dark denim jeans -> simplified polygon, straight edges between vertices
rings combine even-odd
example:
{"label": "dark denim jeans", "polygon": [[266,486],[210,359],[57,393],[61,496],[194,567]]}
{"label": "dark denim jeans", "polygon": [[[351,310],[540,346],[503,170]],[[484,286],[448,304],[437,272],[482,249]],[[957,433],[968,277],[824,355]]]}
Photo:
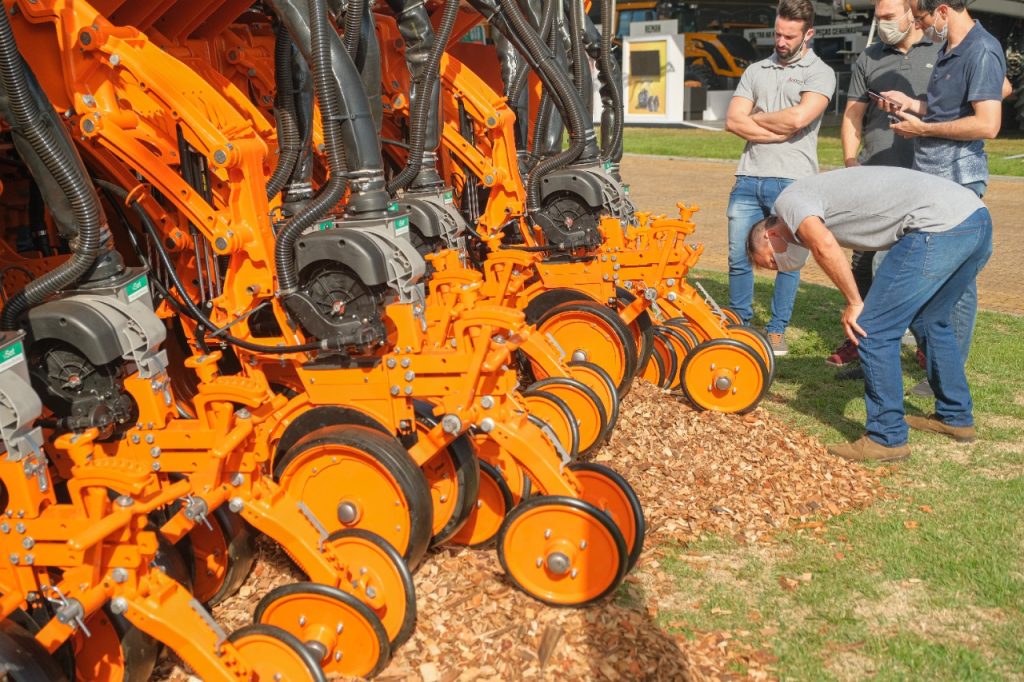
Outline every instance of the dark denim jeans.
{"label": "dark denim jeans", "polygon": [[859,322],[867,335],[860,340],[859,352],[865,376],[865,399],[867,410],[867,434],[875,441],[890,447],[907,443],[908,427],[904,418],[902,372],[900,362],[900,340],[905,329],[913,322],[928,338],[927,375],[936,397],[936,414],[947,424],[961,427],[973,424],[973,405],[958,344],[951,323],[953,308],[987,262],[992,252],[992,224],[988,209],[979,209],[955,228],[941,233],[912,232],[902,237],[890,250],[876,273]]}
{"label": "dark denim jeans", "polygon": [[[746,240],[753,225],[770,214],[777,196],[794,180],[783,178],[737,176],[728,204],[729,272],[729,304],[739,315],[744,323],[749,323],[753,315],[754,274],[752,265],[746,253]],[[783,333],[790,322],[800,278],[800,272],[777,272],[771,308],[771,317],[766,330],[771,333]]]}

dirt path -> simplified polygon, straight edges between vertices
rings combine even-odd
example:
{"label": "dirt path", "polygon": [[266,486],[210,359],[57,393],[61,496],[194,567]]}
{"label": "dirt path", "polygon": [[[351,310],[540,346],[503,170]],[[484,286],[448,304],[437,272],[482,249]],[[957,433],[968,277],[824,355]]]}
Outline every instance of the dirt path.
{"label": "dirt path", "polygon": [[[729,195],[734,179],[735,162],[629,155],[624,158],[622,166],[623,177],[631,184],[631,192],[638,209],[674,215],[677,201],[701,206],[694,219],[698,227],[694,240],[704,242],[706,249],[699,264],[703,268],[727,271],[727,228],[726,211]],[[994,217],[994,255],[979,278],[980,306],[985,309],[1024,314],[1024,241],[1020,234],[1020,224],[1024,215],[1024,178],[999,177],[991,181],[985,201]],[[804,271],[803,280],[821,284],[831,283],[813,261]]]}

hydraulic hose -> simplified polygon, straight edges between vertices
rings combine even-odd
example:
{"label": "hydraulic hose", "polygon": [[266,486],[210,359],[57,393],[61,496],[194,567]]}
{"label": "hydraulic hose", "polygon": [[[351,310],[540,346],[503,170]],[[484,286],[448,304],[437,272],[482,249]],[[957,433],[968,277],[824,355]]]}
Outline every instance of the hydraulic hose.
{"label": "hydraulic hose", "polygon": [[[202,311],[189,295],[176,270],[176,266],[165,249],[157,227],[148,213],[137,199],[127,205],[137,214],[174,287],[181,297],[180,301],[168,295],[168,299],[176,307],[198,324],[204,326],[215,333],[218,328]],[[249,342],[224,332],[216,335],[223,338],[227,342],[253,352],[273,354],[284,354],[296,352],[307,352],[326,349],[323,343],[312,343],[289,346],[266,346]],[[124,203],[128,200],[128,192],[117,185],[103,180],[98,180],[97,184]],[[124,228],[130,232],[130,225]]]}
{"label": "hydraulic hose", "polygon": [[[0,12],[0,80],[10,113],[8,121],[16,136],[24,140],[30,153],[41,160],[51,180],[56,182],[70,204],[75,234],[71,242],[73,256],[53,270],[29,282],[25,288],[13,295],[4,307],[0,320],[0,329],[16,329],[20,315],[52,294],[76,282],[90,271],[104,247],[103,220],[98,197],[81,160],[70,141],[68,134],[41,90],[30,69],[21,56],[6,12]],[[49,179],[36,177],[40,185]]]}
{"label": "hydraulic hose", "polygon": [[366,0],[349,0],[345,13],[343,28],[344,32],[343,43],[346,51],[354,63],[356,60],[360,44],[361,26]]}
{"label": "hydraulic hose", "polygon": [[[339,122],[342,114],[338,84],[330,67],[332,54],[330,36],[337,36],[328,23],[325,0],[309,0],[310,64],[313,73],[314,89],[320,110],[324,140],[330,174],[328,181],[316,196],[288,221],[279,234],[275,243],[275,262],[281,296],[287,296],[298,292],[299,278],[295,263],[295,243],[304,231],[329,212],[341,199],[345,190],[345,180],[340,170],[344,167],[345,158]],[[346,53],[344,58],[351,64]]]}
{"label": "hydraulic hose", "polygon": [[[431,154],[436,150],[440,140],[439,98],[440,94],[439,73],[441,58],[451,35],[461,0],[446,0],[438,32],[434,35],[431,23],[422,2],[409,3],[405,0],[391,0],[389,4],[399,13],[399,27],[407,44],[407,60],[412,80],[410,91],[410,114],[409,152],[406,166],[392,179],[387,188],[389,192],[393,193],[408,186],[424,169],[424,152],[429,145]],[[410,53],[417,42],[429,45],[429,52],[426,61],[420,66]],[[409,39],[417,34],[420,39],[413,42]]]}
{"label": "hydraulic hose", "polygon": [[276,93],[276,107],[275,114],[277,122],[279,154],[277,164],[268,182],[266,191],[268,199],[272,199],[284,188],[295,168],[302,150],[302,139],[299,127],[292,68],[293,44],[287,29],[283,24],[277,24],[274,56]]}
{"label": "hydraulic hose", "polygon": [[577,92],[582,100],[586,90],[584,78],[589,75],[589,68],[585,68],[583,47],[583,7],[582,0],[566,0],[570,5],[569,17],[570,37],[570,50],[572,62],[573,78]]}
{"label": "hydraulic hose", "polygon": [[540,209],[540,179],[548,173],[580,159],[587,160],[595,159],[599,154],[593,131],[584,118],[584,108],[574,87],[565,74],[559,71],[553,55],[527,21],[515,0],[498,0],[501,6],[495,6],[493,0],[471,0],[472,5],[486,17],[489,22],[516,44],[538,72],[545,87],[552,91],[555,104],[569,128],[570,144],[566,151],[542,160],[530,172],[527,183],[527,211],[532,212]]}
{"label": "hydraulic hose", "polygon": [[[386,212],[389,197],[384,190],[385,184],[381,151],[370,103],[357,68],[345,50],[340,36],[328,26],[325,51],[328,57],[319,79],[332,81],[334,90],[331,125],[325,127],[340,128],[341,157],[342,165],[330,165],[339,176],[346,167],[352,193],[348,205],[351,213]],[[311,4],[301,0],[269,0],[269,4],[275,14],[287,27],[291,36],[308,63],[312,63],[312,37]],[[321,16],[327,12],[321,7]]]}
{"label": "hydraulic hose", "polygon": [[[623,151],[623,124],[624,108],[622,96],[620,72],[612,56],[612,27],[614,20],[614,0],[601,0],[600,15],[602,28],[600,32],[599,53],[597,57],[599,79],[601,83],[602,111],[602,157],[617,164],[621,160]],[[609,129],[609,136],[605,136],[605,129]],[[592,21],[589,26],[593,28]]]}
{"label": "hydraulic hose", "polygon": [[[540,19],[539,28],[540,31],[539,36],[542,42],[547,43],[555,20],[555,11],[558,6],[558,2],[546,2],[543,7],[543,13]],[[528,82],[528,78],[530,73],[530,69],[522,69],[516,76],[508,90],[508,100],[511,102],[517,101]]]}

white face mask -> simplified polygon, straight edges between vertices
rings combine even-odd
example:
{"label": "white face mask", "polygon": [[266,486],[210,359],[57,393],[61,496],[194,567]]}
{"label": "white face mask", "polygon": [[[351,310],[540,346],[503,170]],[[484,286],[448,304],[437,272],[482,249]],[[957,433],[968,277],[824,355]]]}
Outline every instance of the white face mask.
{"label": "white face mask", "polygon": [[904,30],[900,30],[900,25],[905,17],[910,14],[909,10],[904,16],[897,20],[876,20],[879,38],[882,42],[888,45],[897,45],[909,34],[913,27],[913,22]]}
{"label": "white face mask", "polygon": [[784,272],[796,271],[802,268],[806,263],[810,255],[809,249],[789,243],[785,251],[781,252],[773,252],[773,256],[778,270]]}
{"label": "white face mask", "polygon": [[948,19],[941,32],[937,29],[935,23],[934,23],[925,30],[924,35],[925,37],[933,42],[940,43],[946,42],[948,35]]}
{"label": "white face mask", "polygon": [[790,53],[788,57],[783,58],[776,49],[776,57],[780,63],[787,65],[798,61],[803,57],[802,53],[806,43],[806,38],[804,38],[796,48]]}

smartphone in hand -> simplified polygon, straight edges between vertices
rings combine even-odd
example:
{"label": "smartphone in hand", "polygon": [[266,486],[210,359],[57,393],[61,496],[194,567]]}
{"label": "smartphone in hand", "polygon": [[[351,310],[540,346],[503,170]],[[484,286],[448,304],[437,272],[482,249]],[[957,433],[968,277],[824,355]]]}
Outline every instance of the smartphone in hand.
{"label": "smartphone in hand", "polygon": [[901,104],[892,98],[887,97],[876,91],[869,89],[867,93],[869,97],[875,100],[879,107],[889,112],[889,123],[898,123],[901,119],[893,114],[889,107],[901,108]]}

